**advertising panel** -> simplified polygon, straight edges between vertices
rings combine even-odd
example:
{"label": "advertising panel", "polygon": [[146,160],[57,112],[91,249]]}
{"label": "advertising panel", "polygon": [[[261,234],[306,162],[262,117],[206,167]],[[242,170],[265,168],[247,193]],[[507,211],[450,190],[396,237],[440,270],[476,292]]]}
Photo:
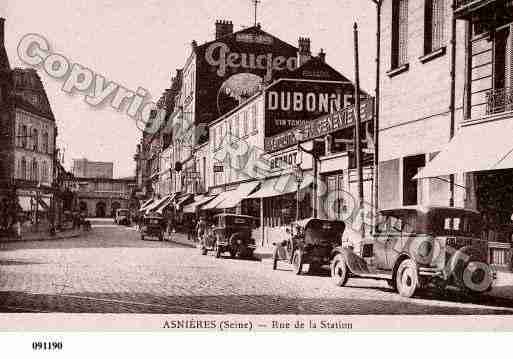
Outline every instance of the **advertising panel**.
{"label": "advertising panel", "polygon": [[197,95],[196,118],[198,123],[208,123],[231,110],[263,88],[264,83],[268,83],[278,73],[282,71],[292,71],[297,68],[297,48],[282,41],[254,27],[200,46],[196,49],[197,73]]}
{"label": "advertising panel", "polygon": [[265,135],[267,137],[273,136],[299,126],[304,125],[314,119],[326,114],[334,112],[351,104],[353,96],[353,86],[344,82],[305,80],[284,80],[278,82],[273,86],[266,90],[265,98],[266,102],[266,112]]}

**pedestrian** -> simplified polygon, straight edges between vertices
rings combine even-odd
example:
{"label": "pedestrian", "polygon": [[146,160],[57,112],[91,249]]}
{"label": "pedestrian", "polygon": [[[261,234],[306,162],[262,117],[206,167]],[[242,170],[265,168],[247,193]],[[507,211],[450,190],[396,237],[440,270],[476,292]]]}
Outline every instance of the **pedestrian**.
{"label": "pedestrian", "polygon": [[196,225],[195,231],[196,233],[198,238],[201,238],[205,233],[207,228],[207,224],[204,217],[202,216]]}
{"label": "pedestrian", "polygon": [[192,218],[188,221],[187,222],[187,230],[188,240],[191,241],[196,241],[195,237],[196,228],[196,224],[194,218]]}
{"label": "pedestrian", "polygon": [[20,216],[16,216],[15,221],[16,238],[20,240],[22,239],[21,228],[22,228],[21,223],[21,221]]}

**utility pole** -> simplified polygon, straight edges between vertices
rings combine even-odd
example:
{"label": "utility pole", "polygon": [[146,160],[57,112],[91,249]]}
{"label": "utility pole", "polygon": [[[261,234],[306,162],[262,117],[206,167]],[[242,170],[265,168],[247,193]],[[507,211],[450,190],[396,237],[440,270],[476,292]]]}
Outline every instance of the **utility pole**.
{"label": "utility pole", "polygon": [[373,192],[374,196],[373,205],[373,221],[372,221],[374,233],[376,233],[378,220],[379,208],[379,117],[380,95],[380,63],[381,43],[380,45],[381,37],[381,0],[373,0],[376,6],[377,14],[376,49],[376,78],[375,95],[374,106],[375,104],[374,113],[374,124],[373,128],[374,132],[374,144],[373,165],[374,169],[373,174]]}
{"label": "utility pole", "polygon": [[363,204],[364,200],[363,185],[362,153],[361,146],[361,129],[360,106],[360,94],[359,71],[358,37],[358,27],[356,21],[354,24],[354,51],[355,73],[355,117],[356,121],[355,128],[355,139],[356,161],[358,184],[358,191],[359,213],[362,229],[362,237],[365,237],[365,231],[363,213]]}
{"label": "utility pole", "polygon": [[[455,132],[455,86],[456,56],[456,19],[453,12],[451,22],[451,42],[450,40],[451,47],[450,70],[451,87],[450,88],[450,133],[449,140],[453,139]],[[449,206],[453,207],[455,203],[455,177],[451,172],[449,180],[450,190]],[[452,7],[453,11],[456,7],[456,1],[454,0],[452,2]]]}

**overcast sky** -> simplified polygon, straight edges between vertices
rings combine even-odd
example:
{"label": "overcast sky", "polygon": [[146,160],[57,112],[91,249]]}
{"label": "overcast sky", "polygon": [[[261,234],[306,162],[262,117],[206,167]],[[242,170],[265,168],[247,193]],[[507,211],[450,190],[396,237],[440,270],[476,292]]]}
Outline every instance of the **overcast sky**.
{"label": "overcast sky", "polygon": [[[147,88],[155,101],[170,83],[170,78],[177,68],[181,68],[190,52],[190,42],[195,39],[200,44],[213,39],[215,19],[232,20],[236,31],[253,24],[253,6],[251,0],[156,0],[146,1],[124,0],[83,0],[65,1],[1,0],[0,15],[6,18],[6,46],[12,67],[25,66],[18,57],[16,50],[19,41],[26,33],[39,33],[49,40],[52,50],[134,91],[139,87]],[[361,87],[372,93],[374,89],[374,74],[376,18],[375,4],[370,0],[262,0],[258,12],[258,20],[262,25],[262,29],[295,46],[299,37],[310,37],[314,54],[323,48],[327,54],[327,62],[347,77],[354,78],[352,25],[356,20],[360,28]],[[71,159],[84,157],[93,160],[114,162],[114,175],[118,177],[134,175],[133,157],[140,133],[133,121],[123,112],[118,113],[110,107],[94,108],[86,104],[82,94],[69,95],[61,90],[63,83],[40,71],[59,129],[58,146],[65,148],[66,167],[71,168]]]}

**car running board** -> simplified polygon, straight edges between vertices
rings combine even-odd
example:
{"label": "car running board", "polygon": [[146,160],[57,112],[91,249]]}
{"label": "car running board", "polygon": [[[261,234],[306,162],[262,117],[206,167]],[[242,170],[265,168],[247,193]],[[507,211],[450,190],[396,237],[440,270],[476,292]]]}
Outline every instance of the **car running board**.
{"label": "car running board", "polygon": [[361,272],[351,272],[356,276],[370,278],[375,279],[392,280],[392,274],[386,273],[379,273]]}

